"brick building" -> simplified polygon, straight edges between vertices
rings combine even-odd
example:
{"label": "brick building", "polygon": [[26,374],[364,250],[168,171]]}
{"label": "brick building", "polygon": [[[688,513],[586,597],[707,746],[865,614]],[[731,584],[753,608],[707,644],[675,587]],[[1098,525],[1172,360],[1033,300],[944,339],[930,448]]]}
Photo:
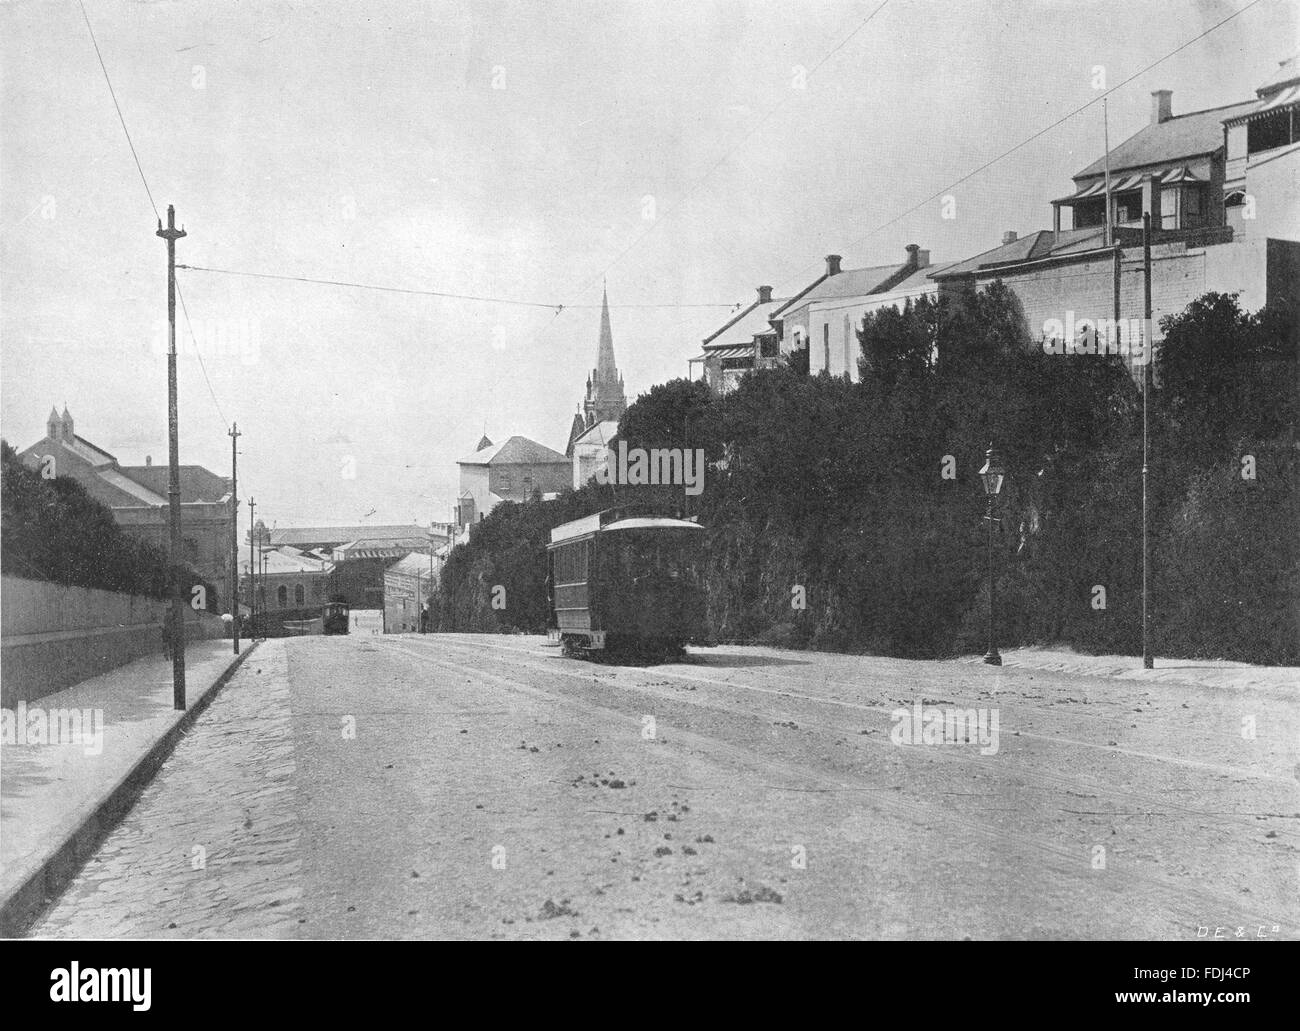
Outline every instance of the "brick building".
{"label": "brick building", "polygon": [[[169,472],[167,465],[154,465],[148,456],[144,465],[122,466],[116,457],[76,434],[73,418],[65,406],[62,416],[53,408],[47,420],[46,436],[18,454],[21,460],[34,469],[49,469],[52,475],[69,476],[81,483],[92,497],[106,505],[121,528],[135,538],[145,540],[167,554],[170,544],[168,484]],[[181,465],[179,472],[183,553],[180,559],[195,569],[215,593],[218,611],[227,595],[235,537],[235,513],[230,480],[198,465]]]}
{"label": "brick building", "polygon": [[428,597],[436,585],[435,567],[429,555],[411,554],[387,567],[383,575],[384,633],[419,632],[422,628]]}
{"label": "brick building", "polygon": [[254,596],[254,582],[249,575],[249,558],[245,550],[240,561],[240,595],[245,605],[255,598],[256,611],[273,619],[296,619],[304,612],[313,612],[317,615],[328,599],[329,579],[334,564],[313,557],[295,548],[282,546],[258,548],[254,560],[257,564]]}

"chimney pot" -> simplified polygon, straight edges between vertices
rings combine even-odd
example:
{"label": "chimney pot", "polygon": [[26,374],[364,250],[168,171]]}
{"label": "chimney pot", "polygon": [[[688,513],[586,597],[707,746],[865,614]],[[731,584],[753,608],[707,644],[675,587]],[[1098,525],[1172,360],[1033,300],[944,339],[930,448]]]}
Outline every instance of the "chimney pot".
{"label": "chimney pot", "polygon": [[1172,90],[1157,90],[1152,92],[1151,124],[1159,124],[1172,118]]}
{"label": "chimney pot", "polygon": [[918,244],[912,243],[905,246],[908,256],[907,263],[911,268],[915,268],[919,267],[918,263],[919,259],[920,248]]}
{"label": "chimney pot", "polygon": [[145,467],[151,467],[152,463],[152,459],[150,455],[145,455]]}
{"label": "chimney pot", "polygon": [[1017,231],[1009,231],[1004,232],[1002,236],[1002,244],[1006,245],[1017,241],[1018,235]]}
{"label": "chimney pot", "polygon": [[825,257],[827,272],[827,276],[833,276],[839,274],[841,270],[840,265],[842,259],[840,255],[832,254]]}
{"label": "chimney pot", "polygon": [[765,304],[771,302],[772,298],[771,296],[773,287],[769,285],[762,285],[757,288],[759,303]]}

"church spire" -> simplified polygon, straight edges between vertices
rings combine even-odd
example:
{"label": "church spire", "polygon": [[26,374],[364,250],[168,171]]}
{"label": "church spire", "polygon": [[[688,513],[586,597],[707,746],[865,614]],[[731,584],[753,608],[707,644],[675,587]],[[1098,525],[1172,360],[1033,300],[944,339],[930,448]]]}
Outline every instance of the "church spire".
{"label": "church spire", "polygon": [[597,382],[617,382],[618,374],[615,360],[608,304],[607,292],[603,286],[602,291],[602,305],[597,367],[595,378]]}
{"label": "church spire", "polygon": [[597,364],[587,379],[585,395],[580,418],[576,420],[570,433],[569,452],[571,453],[574,441],[583,430],[604,421],[619,421],[627,407],[623,381],[616,364],[609,313],[607,290],[603,285]]}

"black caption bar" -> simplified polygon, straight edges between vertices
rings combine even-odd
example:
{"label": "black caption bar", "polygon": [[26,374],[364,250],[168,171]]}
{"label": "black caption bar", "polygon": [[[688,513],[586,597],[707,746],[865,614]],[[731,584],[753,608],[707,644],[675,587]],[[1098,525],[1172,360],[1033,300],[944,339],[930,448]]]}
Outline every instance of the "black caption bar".
{"label": "black caption bar", "polygon": [[[13,940],[1,943],[7,1010],[19,1015],[138,1020],[177,1016],[327,1018],[334,1022],[350,1014],[369,1017],[410,1005],[380,986],[420,985],[439,996],[437,984],[466,999],[476,996],[442,947],[433,959],[427,943],[343,942],[80,942]],[[1198,1012],[1217,1019],[1293,1014],[1296,958],[1290,944],[1274,940],[1249,945],[1221,943],[1061,943],[991,942],[870,944],[868,953],[853,957],[881,993],[932,1002],[940,1008],[985,1000],[991,1008],[1039,1014],[1176,1014],[1179,1020]],[[479,954],[461,957],[469,978],[496,978],[510,971],[510,996],[528,999],[531,986],[554,994],[561,984],[544,963],[489,961]],[[586,1011],[595,997],[641,996],[656,974],[636,959],[636,975],[625,983],[569,984],[570,1000]],[[786,953],[766,959],[772,969],[762,996],[781,984],[806,989],[811,982],[799,970],[798,957]],[[701,978],[702,967],[692,962],[693,998],[721,998],[717,973]],[[663,957],[664,971],[682,977],[681,957]],[[550,960],[572,972],[571,956]],[[500,993],[492,992],[492,1010],[499,1014]]]}

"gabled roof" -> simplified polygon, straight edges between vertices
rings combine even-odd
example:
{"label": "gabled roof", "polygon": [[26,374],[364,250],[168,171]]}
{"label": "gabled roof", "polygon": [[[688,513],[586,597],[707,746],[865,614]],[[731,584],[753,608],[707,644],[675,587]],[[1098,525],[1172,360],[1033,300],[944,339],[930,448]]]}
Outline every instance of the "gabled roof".
{"label": "gabled roof", "polygon": [[[1014,264],[1044,256],[1051,250],[1053,233],[1049,230],[1038,230],[1025,235],[1012,242],[1000,245],[969,259],[954,263],[940,270],[929,270],[930,278],[939,279],[957,275],[970,274],[987,267],[1006,264]],[[1068,235],[1062,232],[1061,237]]]}
{"label": "gabled roof", "polygon": [[785,299],[777,299],[767,303],[757,303],[704,341],[705,351],[744,344],[752,344],[754,336],[774,332],[769,321],[778,308],[785,303]]}
{"label": "gabled roof", "polygon": [[[200,502],[217,502],[230,494],[229,480],[197,465],[181,465],[179,469],[180,500],[184,504]],[[146,466],[120,466],[120,472],[131,480],[166,499],[169,480],[169,468],[165,465],[150,465]]]}
{"label": "gabled roof", "polygon": [[155,506],[163,506],[169,503],[167,497],[149,489],[116,469],[110,467],[96,471],[99,476],[109,484],[133,498],[136,504]]}
{"label": "gabled roof", "polygon": [[772,314],[774,318],[779,317],[799,305],[809,293],[816,289],[819,285],[830,277],[828,273],[824,273],[792,297],[787,298]]}
{"label": "gabled roof", "polygon": [[826,278],[802,296],[801,301],[807,303],[823,299],[828,299],[869,294],[875,291],[903,268],[898,264],[844,270],[837,275]]}
{"label": "gabled roof", "polygon": [[[115,457],[87,440],[78,435],[74,435],[74,444],[69,448],[96,465],[103,463],[116,463]],[[70,447],[66,443],[64,447]]]}
{"label": "gabled roof", "polygon": [[[868,292],[867,296],[886,298],[928,288],[934,289],[932,279],[959,263],[952,262],[939,264],[931,264],[914,270],[902,278],[890,283],[886,287]],[[842,295],[835,295],[817,299],[831,302],[859,295],[846,292]],[[836,308],[834,304],[827,304],[827,308]]]}
{"label": "gabled roof", "polygon": [[421,576],[427,580],[430,576],[430,560],[428,554],[417,554],[413,553],[402,558],[387,568],[385,574],[395,574],[409,576]]}
{"label": "gabled roof", "polygon": [[95,467],[114,464],[116,460],[114,456],[78,435],[74,435],[73,442],[69,443],[61,439],[51,438],[47,435],[21,453],[31,452],[39,448],[59,447],[75,455],[82,460]]}
{"label": "gabled roof", "polygon": [[[756,300],[748,306],[733,316],[720,327],[702,340],[705,347],[740,323],[756,310],[766,305],[760,300]],[[767,303],[767,307],[782,304],[782,299]]]}
{"label": "gabled roof", "polygon": [[1064,231],[1056,234],[1048,230],[1034,231],[1010,243],[998,246],[969,259],[929,271],[931,278],[939,280],[955,276],[968,275],[1060,255],[1098,249],[1105,246],[1105,228],[1100,226]]}
{"label": "gabled roof", "polygon": [[[1112,177],[1117,171],[1171,162],[1213,153],[1224,146],[1223,121],[1247,112],[1256,106],[1258,101],[1254,100],[1172,117],[1158,124],[1149,124],[1110,151],[1109,160]],[[1104,174],[1107,160],[1104,155],[1072,177],[1076,180]]]}
{"label": "gabled roof", "polygon": [[1278,68],[1266,83],[1256,90],[1257,95],[1262,98],[1268,93],[1273,92],[1293,83],[1300,82],[1300,53],[1279,62]]}
{"label": "gabled roof", "polygon": [[419,525],[407,524],[403,525],[366,525],[280,528],[268,530],[272,546],[292,545],[340,545],[360,539],[382,540],[420,538],[427,538],[427,530]]}
{"label": "gabled roof", "polygon": [[[293,549],[263,549],[258,560],[258,571],[273,575],[296,574],[327,573],[333,568],[331,563],[313,559]],[[240,570],[242,576],[248,576],[249,560],[246,553],[241,557]]]}
{"label": "gabled roof", "polygon": [[574,442],[576,444],[580,443],[605,445],[617,434],[619,423],[613,420],[605,420],[596,423],[580,435]]}
{"label": "gabled roof", "polygon": [[562,454],[523,436],[513,435],[501,445],[495,445],[477,451],[466,459],[458,460],[457,465],[547,464],[552,463],[569,464],[569,460]]}

